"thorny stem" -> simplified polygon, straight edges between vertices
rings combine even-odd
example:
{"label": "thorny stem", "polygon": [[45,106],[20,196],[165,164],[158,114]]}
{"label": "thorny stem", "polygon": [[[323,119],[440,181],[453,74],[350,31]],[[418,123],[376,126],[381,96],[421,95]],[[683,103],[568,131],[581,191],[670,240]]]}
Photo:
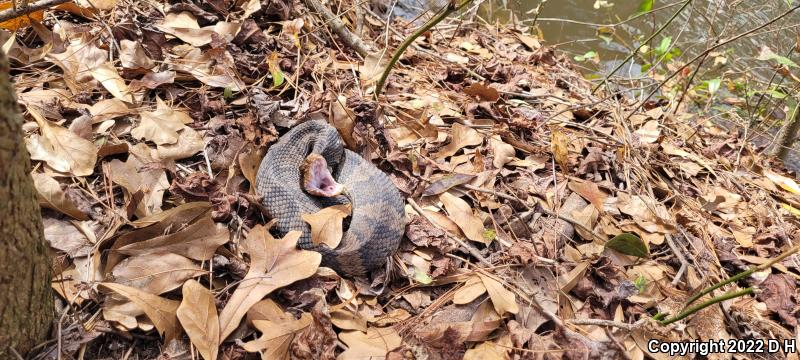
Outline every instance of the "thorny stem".
{"label": "thorny stem", "polygon": [[375,99],[378,99],[390,72],[406,49],[420,36],[429,30],[443,20],[452,13],[462,8],[471,2],[471,0],[467,0],[457,5],[456,1],[452,1],[438,12],[438,14],[429,20],[403,41],[403,42],[396,50],[383,72],[376,85],[375,92]]}
{"label": "thorny stem", "polygon": [[635,56],[644,45],[648,44],[676,19],[679,14],[690,4],[692,3],[692,0],[686,0],[683,4],[667,21],[667,22],[658,29],[649,37],[645,40],[641,42],[637,48],[633,51],[622,61],[612,70],[607,74],[601,82],[592,89],[592,93],[594,93],[605,84],[607,83],[611,76],[612,76],[629,61]]}

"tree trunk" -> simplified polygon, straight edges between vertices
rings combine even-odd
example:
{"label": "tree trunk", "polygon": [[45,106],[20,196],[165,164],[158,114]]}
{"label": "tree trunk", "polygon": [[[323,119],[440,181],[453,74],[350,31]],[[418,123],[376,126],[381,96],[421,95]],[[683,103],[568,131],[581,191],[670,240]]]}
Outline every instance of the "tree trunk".
{"label": "tree trunk", "polygon": [[22,135],[22,122],[9,73],[10,68],[6,55],[0,50],[0,359],[16,359],[16,353],[24,356],[31,348],[46,339],[53,315],[53,300],[50,290],[50,263],[46,251],[40,210],[36,198],[36,191],[30,175],[30,160]]}

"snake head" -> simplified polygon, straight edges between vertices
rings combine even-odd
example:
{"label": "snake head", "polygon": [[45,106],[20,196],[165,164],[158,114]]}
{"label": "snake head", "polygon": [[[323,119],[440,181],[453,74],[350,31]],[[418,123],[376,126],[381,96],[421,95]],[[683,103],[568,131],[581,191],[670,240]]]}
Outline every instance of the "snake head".
{"label": "snake head", "polygon": [[328,168],[325,158],[318,154],[312,153],[306,157],[301,165],[300,169],[302,176],[302,185],[305,191],[312,195],[324,197],[332,197],[341,195],[344,190],[344,186],[336,181],[332,176]]}

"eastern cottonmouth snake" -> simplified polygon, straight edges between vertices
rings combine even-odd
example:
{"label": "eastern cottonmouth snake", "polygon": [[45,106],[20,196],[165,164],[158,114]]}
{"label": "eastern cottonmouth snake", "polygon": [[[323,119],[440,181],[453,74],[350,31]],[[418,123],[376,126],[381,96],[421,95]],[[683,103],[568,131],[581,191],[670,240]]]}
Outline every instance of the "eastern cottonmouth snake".
{"label": "eastern cottonmouth snake", "polygon": [[[387,175],[372,164],[355,153],[343,148],[343,142],[336,129],[322,121],[307,121],[294,127],[270,147],[259,168],[256,179],[256,188],[270,216],[277,220],[275,228],[281,235],[293,230],[304,232],[297,244],[302,248],[322,252],[324,265],[349,275],[362,275],[385,264],[386,260],[397,248],[404,233],[404,203],[398,191]],[[328,206],[346,203],[352,200],[352,212],[348,228],[337,248],[331,249],[326,245],[315,246],[312,242],[309,225],[301,219],[301,214],[313,214]],[[343,187],[349,196],[339,195]]]}

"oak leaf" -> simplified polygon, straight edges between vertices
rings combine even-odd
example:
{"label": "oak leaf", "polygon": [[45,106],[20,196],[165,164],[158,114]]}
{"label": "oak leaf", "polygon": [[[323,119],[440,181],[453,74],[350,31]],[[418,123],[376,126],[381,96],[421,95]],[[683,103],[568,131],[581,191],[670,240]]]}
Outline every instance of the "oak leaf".
{"label": "oak leaf", "polygon": [[297,249],[297,242],[302,233],[298,231],[289,232],[283,239],[274,239],[264,226],[258,225],[252,229],[242,244],[243,251],[249,254],[251,259],[249,271],[231,296],[227,304],[220,314],[220,339],[224,339],[234,331],[250,308],[274,290],[314,275],[321,261],[321,253]]}
{"label": "oak leaf", "polygon": [[183,298],[176,312],[178,319],[194,345],[205,360],[216,360],[220,343],[219,332],[219,320],[214,297],[212,293],[198,282],[194,280],[188,280],[183,285],[182,292]]}

